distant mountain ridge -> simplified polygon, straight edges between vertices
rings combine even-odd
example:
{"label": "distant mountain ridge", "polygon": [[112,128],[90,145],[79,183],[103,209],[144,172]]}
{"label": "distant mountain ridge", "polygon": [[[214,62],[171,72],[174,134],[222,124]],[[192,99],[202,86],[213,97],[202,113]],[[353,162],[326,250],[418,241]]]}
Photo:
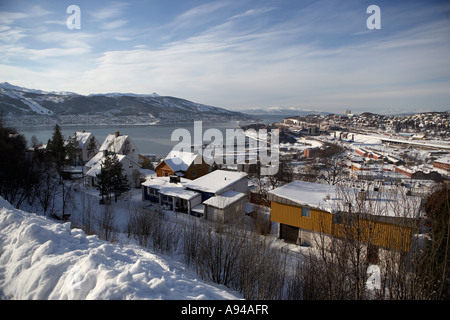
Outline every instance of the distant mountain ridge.
{"label": "distant mountain ridge", "polygon": [[168,96],[161,96],[155,93],[151,94],[115,93],[83,95],[71,92],[49,92],[19,87],[5,82],[0,84],[0,112],[4,122],[18,126],[41,125],[52,125],[57,123],[61,125],[134,124],[154,124],[190,122],[198,120],[211,121],[247,120],[253,117],[243,113],[189,101],[185,99]]}
{"label": "distant mountain ridge", "polygon": [[270,107],[265,109],[261,108],[257,108],[245,109],[241,111],[247,114],[268,115],[277,115],[289,117],[290,116],[297,116],[314,114],[321,115],[326,115],[331,113],[329,112],[320,111],[314,110],[306,110],[301,108],[287,107]]}

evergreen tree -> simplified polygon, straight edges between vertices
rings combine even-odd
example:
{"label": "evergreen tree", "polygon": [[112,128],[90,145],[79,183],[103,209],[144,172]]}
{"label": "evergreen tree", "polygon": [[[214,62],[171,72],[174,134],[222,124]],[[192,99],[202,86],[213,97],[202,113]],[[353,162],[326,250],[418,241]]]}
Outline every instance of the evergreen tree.
{"label": "evergreen tree", "polygon": [[105,159],[102,164],[101,172],[97,176],[99,182],[97,188],[99,191],[102,198],[106,196],[109,201],[113,192],[115,197],[115,201],[117,201],[117,197],[130,189],[127,177],[123,175],[123,168],[116,154],[109,154]]}
{"label": "evergreen tree", "polygon": [[77,165],[80,154],[79,153],[78,144],[76,138],[76,134],[73,136],[71,136],[69,137],[67,145],[65,147],[66,153],[70,163],[73,165]]}
{"label": "evergreen tree", "polygon": [[52,156],[57,164],[59,169],[63,164],[67,153],[66,149],[64,145],[64,138],[62,134],[60,126],[56,123],[54,130],[52,138],[48,141],[47,150]]}
{"label": "evergreen tree", "polygon": [[37,175],[33,169],[32,161],[26,156],[27,142],[24,136],[18,133],[16,129],[3,126],[1,122],[0,123],[0,195],[6,200],[18,208],[26,198],[30,197],[32,193],[34,185],[37,184]]}
{"label": "evergreen tree", "polygon": [[88,154],[88,158],[89,157],[93,156],[97,147],[97,144],[94,137],[91,137],[91,138],[87,147]]}

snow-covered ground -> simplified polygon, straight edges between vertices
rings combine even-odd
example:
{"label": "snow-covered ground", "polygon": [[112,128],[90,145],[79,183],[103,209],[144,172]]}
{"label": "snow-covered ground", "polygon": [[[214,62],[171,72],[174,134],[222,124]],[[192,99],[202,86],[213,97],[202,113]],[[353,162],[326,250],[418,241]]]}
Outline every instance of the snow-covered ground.
{"label": "snow-covered ground", "polygon": [[45,217],[15,209],[0,196],[0,299],[137,299],[192,300],[205,299],[211,300],[230,299],[243,299],[238,294],[224,287],[206,283],[200,279],[182,264],[168,257],[156,255],[136,245],[130,244],[114,244],[100,240],[95,236],[89,236],[79,229],[72,229],[69,223],[59,223]]}

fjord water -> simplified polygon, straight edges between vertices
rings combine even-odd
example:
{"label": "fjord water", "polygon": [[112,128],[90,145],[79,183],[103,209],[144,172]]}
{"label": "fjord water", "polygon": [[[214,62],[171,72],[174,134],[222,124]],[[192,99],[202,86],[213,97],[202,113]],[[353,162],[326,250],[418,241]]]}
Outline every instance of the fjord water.
{"label": "fjord water", "polygon": [[[162,157],[168,154],[179,141],[171,141],[172,132],[179,128],[187,129],[191,134],[192,143],[194,140],[194,122],[190,123],[157,125],[150,125],[94,126],[96,125],[88,126],[61,126],[62,133],[65,139],[77,132],[84,131],[92,132],[101,145],[108,134],[114,134],[117,130],[122,135],[129,135],[139,149],[140,154],[153,154]],[[43,126],[41,127],[21,127],[17,128],[18,132],[24,135],[30,146],[32,136],[36,136],[39,142],[46,144],[53,134],[54,126]],[[235,129],[239,128],[239,123],[235,121],[230,121],[226,122],[202,122],[203,132],[210,128],[219,129],[225,138],[226,134],[226,129]],[[266,116],[262,119],[264,123],[271,123],[276,121],[280,121],[282,117]]]}

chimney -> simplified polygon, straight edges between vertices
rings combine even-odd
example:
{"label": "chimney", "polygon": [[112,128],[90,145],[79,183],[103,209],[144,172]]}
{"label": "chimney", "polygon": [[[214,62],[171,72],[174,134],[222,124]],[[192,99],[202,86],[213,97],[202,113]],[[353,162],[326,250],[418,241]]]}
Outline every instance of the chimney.
{"label": "chimney", "polygon": [[116,138],[119,137],[120,133],[121,132],[117,131],[116,130],[115,135]]}
{"label": "chimney", "polygon": [[175,175],[171,175],[169,178],[169,183],[177,183],[181,182],[181,178],[179,176]]}

